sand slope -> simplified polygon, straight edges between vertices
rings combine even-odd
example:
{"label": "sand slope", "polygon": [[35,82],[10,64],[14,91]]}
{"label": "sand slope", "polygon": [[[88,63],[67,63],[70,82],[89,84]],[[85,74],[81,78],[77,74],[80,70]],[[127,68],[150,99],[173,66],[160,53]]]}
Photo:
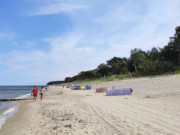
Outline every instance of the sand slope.
{"label": "sand slope", "polygon": [[[169,76],[147,77],[143,78],[126,80],[117,81],[102,83],[96,83],[92,84],[94,90],[84,91],[73,91],[69,89],[65,88],[61,88],[58,86],[51,86],[45,94],[45,98],[41,101],[33,102],[33,108],[36,108],[35,113],[32,117],[33,120],[29,121],[29,126],[25,126],[24,129],[19,130],[20,134],[29,135],[82,135],[86,134],[95,135],[147,135],[178,135],[180,131],[180,75],[171,75]],[[105,96],[105,93],[95,93],[95,88],[99,87],[101,86],[106,86],[110,88],[114,86],[117,88],[131,87],[134,91],[133,95],[125,96]]]}

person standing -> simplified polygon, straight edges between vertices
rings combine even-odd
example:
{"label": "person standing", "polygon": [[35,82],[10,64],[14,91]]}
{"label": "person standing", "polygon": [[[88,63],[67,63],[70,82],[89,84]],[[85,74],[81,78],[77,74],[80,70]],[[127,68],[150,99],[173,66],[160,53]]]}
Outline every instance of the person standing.
{"label": "person standing", "polygon": [[43,94],[45,90],[44,89],[42,85],[40,92],[40,98],[42,101]]}
{"label": "person standing", "polygon": [[34,85],[34,89],[33,87],[32,92],[34,101],[36,101],[37,95],[38,90],[37,89]]}

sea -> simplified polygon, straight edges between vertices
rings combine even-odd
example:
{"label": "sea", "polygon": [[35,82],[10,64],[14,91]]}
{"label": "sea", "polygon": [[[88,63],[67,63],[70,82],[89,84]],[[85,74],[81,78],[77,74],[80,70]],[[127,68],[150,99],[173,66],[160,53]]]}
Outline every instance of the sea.
{"label": "sea", "polygon": [[[21,99],[31,96],[31,93],[34,86],[0,86],[0,99]],[[0,129],[7,119],[11,117],[15,113],[18,111],[19,104],[18,103],[13,101],[14,102],[7,101],[9,102],[1,102],[0,100]],[[39,91],[41,87],[41,86],[45,86],[43,85],[38,85],[40,86],[36,86]]]}

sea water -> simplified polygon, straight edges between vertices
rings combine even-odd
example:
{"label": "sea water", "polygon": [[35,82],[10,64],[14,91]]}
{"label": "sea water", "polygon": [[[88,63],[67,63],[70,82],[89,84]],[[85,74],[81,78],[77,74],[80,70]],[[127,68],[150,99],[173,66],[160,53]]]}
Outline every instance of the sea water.
{"label": "sea water", "polygon": [[[31,91],[32,93],[33,86],[0,86],[0,99],[9,99],[11,98],[16,99],[20,99],[25,98],[31,96]],[[0,130],[2,126],[8,118],[12,116],[12,115],[18,111],[18,103],[16,102],[0,102]],[[37,89],[40,90],[40,87],[42,86],[37,86]]]}

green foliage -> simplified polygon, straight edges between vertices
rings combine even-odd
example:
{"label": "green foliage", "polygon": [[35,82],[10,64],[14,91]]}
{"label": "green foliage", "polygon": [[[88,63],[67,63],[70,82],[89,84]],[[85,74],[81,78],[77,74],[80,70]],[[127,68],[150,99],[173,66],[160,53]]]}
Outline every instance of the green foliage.
{"label": "green foliage", "polygon": [[133,76],[130,74],[122,74],[120,75],[119,75],[115,78],[119,79],[122,79],[127,78]]}
{"label": "green foliage", "polygon": [[132,49],[131,52],[131,60],[133,61],[133,65],[135,69],[136,72],[139,68],[139,65],[143,63],[145,60],[147,56],[146,52],[145,52],[140,49],[134,48],[136,49]]}
{"label": "green foliage", "polygon": [[142,75],[154,75],[158,74],[157,71],[158,60],[154,61],[150,60],[145,60],[139,67],[139,73]]}
{"label": "green foliage", "polygon": [[135,71],[135,66],[134,68],[133,60],[130,58],[129,57],[127,64],[128,73],[129,71],[131,73]]}
{"label": "green foliage", "polygon": [[114,81],[115,79],[115,77],[110,77],[105,80],[107,81]]}
{"label": "green foliage", "polygon": [[180,74],[180,68],[179,70],[177,70],[173,73],[176,74]]}
{"label": "green foliage", "polygon": [[160,58],[160,48],[156,48],[154,47],[150,50],[152,51],[147,51],[147,55],[148,59],[152,60],[153,61],[161,59]]}
{"label": "green foliage", "polygon": [[171,61],[159,61],[157,66],[157,70],[160,74],[168,72],[171,72],[175,70],[174,65],[173,67],[173,62]]}
{"label": "green foliage", "polygon": [[179,68],[180,64],[180,26],[178,27],[176,27],[176,34],[175,32],[174,37],[170,37],[170,42],[162,49],[161,54],[162,60],[167,61],[171,61],[173,64],[173,66],[178,66]]}
{"label": "green foliage", "polygon": [[136,72],[132,73],[132,77],[141,77],[142,76],[139,71],[134,71]]}
{"label": "green foliage", "polygon": [[109,72],[113,73],[112,74],[113,76],[113,74],[117,75],[123,73],[127,73],[127,58],[125,58],[113,57],[112,59],[108,60],[106,65],[107,65]]}
{"label": "green foliage", "polygon": [[71,82],[72,80],[72,78],[70,77],[66,77],[65,80],[65,82]]}
{"label": "green foliage", "polygon": [[66,81],[50,81],[52,82],[48,82],[47,85],[55,85],[64,83]]}
{"label": "green foliage", "polygon": [[98,75],[96,75],[100,77],[107,76],[108,75],[108,71],[109,69],[107,65],[103,63],[101,64],[97,67],[96,71]]}

